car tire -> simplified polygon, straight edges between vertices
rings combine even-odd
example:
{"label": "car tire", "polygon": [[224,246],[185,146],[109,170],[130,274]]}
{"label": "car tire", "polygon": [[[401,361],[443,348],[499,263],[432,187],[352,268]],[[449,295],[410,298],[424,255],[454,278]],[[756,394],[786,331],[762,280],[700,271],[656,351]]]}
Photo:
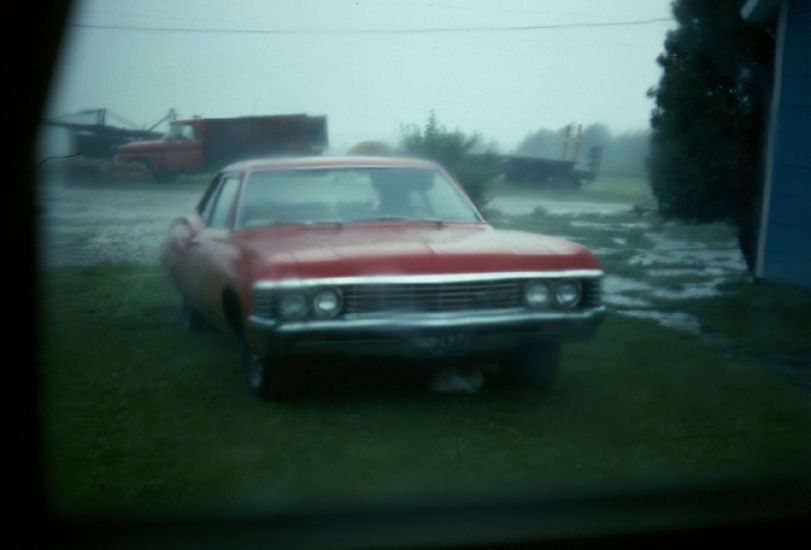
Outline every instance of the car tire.
{"label": "car tire", "polygon": [[284,366],[280,363],[261,357],[243,340],[242,345],[242,363],[250,390],[259,398],[269,401],[280,401],[289,396],[289,388]]}
{"label": "car tire", "polygon": [[549,344],[539,348],[525,349],[512,355],[501,364],[501,372],[509,381],[537,387],[547,387],[552,385],[556,379],[560,361],[560,344]]}
{"label": "car tire", "polygon": [[181,311],[184,327],[191,332],[200,332],[205,331],[208,327],[208,322],[194,307],[190,305],[187,299],[183,296],[181,303]]}

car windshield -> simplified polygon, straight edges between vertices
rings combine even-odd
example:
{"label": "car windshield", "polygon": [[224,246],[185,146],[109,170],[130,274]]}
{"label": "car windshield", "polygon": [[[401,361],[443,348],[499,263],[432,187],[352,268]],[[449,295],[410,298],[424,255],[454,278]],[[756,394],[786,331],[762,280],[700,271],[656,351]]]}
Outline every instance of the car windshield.
{"label": "car windshield", "polygon": [[238,229],[275,224],[344,223],[385,220],[425,220],[449,222],[481,222],[480,218],[472,204],[449,178],[439,170],[397,167],[376,168],[341,168],[294,170],[268,170],[252,172],[247,179],[240,203],[236,225]]}

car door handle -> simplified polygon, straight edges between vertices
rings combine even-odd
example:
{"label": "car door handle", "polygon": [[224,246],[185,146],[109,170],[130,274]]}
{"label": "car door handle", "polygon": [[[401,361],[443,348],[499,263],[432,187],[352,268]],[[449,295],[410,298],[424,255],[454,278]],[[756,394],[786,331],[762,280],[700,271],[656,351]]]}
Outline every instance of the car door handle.
{"label": "car door handle", "polygon": [[194,239],[190,241],[189,242],[189,247],[199,247],[201,244],[200,240]]}

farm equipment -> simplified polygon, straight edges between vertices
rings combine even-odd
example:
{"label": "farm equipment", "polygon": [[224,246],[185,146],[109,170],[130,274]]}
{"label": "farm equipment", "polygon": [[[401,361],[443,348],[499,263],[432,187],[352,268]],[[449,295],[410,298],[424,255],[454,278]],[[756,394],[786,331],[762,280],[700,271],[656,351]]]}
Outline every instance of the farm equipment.
{"label": "farm equipment", "polygon": [[[511,183],[530,185],[541,187],[564,188],[579,188],[583,182],[590,182],[594,179],[599,168],[603,148],[597,146],[589,148],[588,170],[581,170],[576,168],[577,158],[580,150],[582,126],[578,125],[576,133],[573,133],[574,124],[564,127],[562,141],[562,159],[554,159],[524,156],[506,156],[502,157],[505,180]],[[572,143],[571,159],[569,159],[569,147]]]}
{"label": "farm equipment", "polygon": [[[148,129],[139,128],[133,123],[118,115],[106,109],[91,109],[56,118],[44,120],[43,125],[67,129],[69,133],[71,153],[89,158],[112,160],[120,146],[135,141],[159,138],[163,133],[152,131],[157,124]],[[119,127],[108,124],[108,118],[116,121],[126,127]]]}
{"label": "farm equipment", "polygon": [[594,172],[575,169],[575,160],[560,160],[530,157],[506,156],[502,158],[504,163],[504,175],[507,182],[541,187],[576,188],[580,186],[583,181],[591,181]]}

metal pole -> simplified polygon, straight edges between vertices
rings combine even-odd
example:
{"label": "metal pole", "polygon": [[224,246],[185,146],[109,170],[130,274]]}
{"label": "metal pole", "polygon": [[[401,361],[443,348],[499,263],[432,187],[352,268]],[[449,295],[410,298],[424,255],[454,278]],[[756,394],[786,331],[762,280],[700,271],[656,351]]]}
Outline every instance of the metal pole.
{"label": "metal pole", "polygon": [[571,132],[571,128],[572,124],[565,126],[566,131],[563,140],[563,147],[562,160],[566,161],[568,147],[568,143],[570,138]]}
{"label": "metal pole", "polygon": [[572,160],[576,162],[578,157],[581,141],[582,125],[578,125],[577,133],[575,143],[575,147],[573,156]]}

